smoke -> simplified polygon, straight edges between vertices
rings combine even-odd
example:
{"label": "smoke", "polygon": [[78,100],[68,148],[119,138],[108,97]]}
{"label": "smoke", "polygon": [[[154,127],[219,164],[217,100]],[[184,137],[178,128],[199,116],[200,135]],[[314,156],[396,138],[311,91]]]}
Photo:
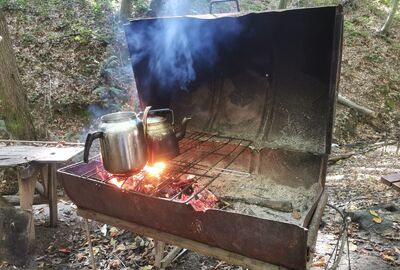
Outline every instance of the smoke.
{"label": "smoke", "polygon": [[[234,18],[226,18],[225,26],[221,27],[219,24],[210,22],[209,19],[199,19],[188,17],[175,18],[171,17],[161,19],[132,21],[125,29],[127,39],[131,52],[131,58],[134,66],[141,66],[146,65],[145,68],[150,74],[146,74],[147,80],[154,81],[158,81],[159,86],[164,89],[186,89],[190,83],[196,79],[197,75],[196,70],[202,70],[211,69],[218,60],[220,50],[227,49],[241,33],[243,28]],[[182,4],[178,4],[179,1],[169,0],[163,10],[161,14],[180,15],[189,8]]]}

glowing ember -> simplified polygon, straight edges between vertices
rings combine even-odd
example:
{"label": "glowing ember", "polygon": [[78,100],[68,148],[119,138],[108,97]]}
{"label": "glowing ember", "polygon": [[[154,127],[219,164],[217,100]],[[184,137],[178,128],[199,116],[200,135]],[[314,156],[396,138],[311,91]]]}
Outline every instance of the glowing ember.
{"label": "glowing ember", "polygon": [[166,167],[166,164],[163,162],[157,162],[152,165],[148,165],[147,163],[143,169],[145,173],[146,172],[149,176],[157,178],[160,178],[162,173]]}
{"label": "glowing ember", "polygon": [[[165,172],[167,165],[163,162],[157,162],[151,165],[148,164],[139,172],[130,176],[122,177],[113,175],[104,170],[97,169],[97,174],[99,178],[121,189],[147,194],[151,194],[155,196],[166,198],[171,198],[181,192],[176,199],[178,201],[184,202],[191,197],[191,195],[200,191],[201,187],[196,182],[196,176],[191,174],[184,174],[177,177]],[[200,211],[204,212],[210,209],[218,208],[220,201],[212,192],[207,189],[202,191],[189,201],[189,203],[195,211]]]}
{"label": "glowing ember", "polygon": [[114,177],[110,179],[109,182],[109,183],[113,184],[119,188],[121,188],[123,184],[124,181],[119,179],[115,177]]}

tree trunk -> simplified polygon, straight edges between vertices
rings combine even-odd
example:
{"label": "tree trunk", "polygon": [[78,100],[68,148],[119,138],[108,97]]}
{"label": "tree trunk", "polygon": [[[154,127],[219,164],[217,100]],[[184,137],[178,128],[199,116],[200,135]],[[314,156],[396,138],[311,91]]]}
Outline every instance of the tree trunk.
{"label": "tree trunk", "polygon": [[389,28],[392,23],[398,7],[398,0],[392,0],[392,8],[387,18],[385,23],[379,32],[383,34],[387,32]]}
{"label": "tree trunk", "polygon": [[288,0],[280,0],[279,3],[278,9],[286,9],[287,8]]}
{"label": "tree trunk", "polygon": [[4,14],[0,9],[0,89],[0,109],[1,113],[4,118],[8,132],[10,132],[12,136],[18,139],[24,139],[29,140],[36,139],[33,122],[29,107],[27,98],[22,86],[17,67],[16,62]]}
{"label": "tree trunk", "polygon": [[120,17],[122,21],[126,21],[128,19],[132,17],[133,5],[133,0],[121,0],[120,13]]}

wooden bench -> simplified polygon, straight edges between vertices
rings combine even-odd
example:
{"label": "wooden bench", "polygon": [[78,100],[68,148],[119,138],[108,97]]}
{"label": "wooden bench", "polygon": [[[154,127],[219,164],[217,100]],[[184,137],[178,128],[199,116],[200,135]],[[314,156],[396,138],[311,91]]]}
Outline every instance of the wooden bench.
{"label": "wooden bench", "polygon": [[[57,165],[65,163],[82,152],[83,150],[82,144],[74,143],[44,142],[30,141],[0,140],[0,168],[12,168],[16,170],[19,190],[19,202],[21,209],[30,211],[33,220],[33,213],[32,208],[34,201],[35,188],[41,194],[39,202],[44,202],[48,203],[50,211],[50,226],[56,226],[58,220],[57,197],[57,184],[56,173]],[[31,242],[35,239],[34,222],[30,222],[29,241]],[[3,196],[8,201],[13,203],[13,197]],[[38,181],[39,177],[42,181],[42,185]]]}

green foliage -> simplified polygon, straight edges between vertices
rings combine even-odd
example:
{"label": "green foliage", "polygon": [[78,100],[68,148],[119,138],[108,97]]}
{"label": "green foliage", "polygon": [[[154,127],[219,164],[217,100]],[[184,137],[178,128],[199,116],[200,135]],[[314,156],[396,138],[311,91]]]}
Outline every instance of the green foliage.
{"label": "green foliage", "polygon": [[133,0],[133,7],[132,9],[134,17],[142,17],[147,15],[150,9],[150,2],[147,0]]}
{"label": "green foliage", "polygon": [[28,0],[0,0],[0,8],[16,10],[24,10],[27,8]]}
{"label": "green foliage", "polygon": [[365,31],[360,31],[358,27],[356,27],[357,22],[355,19],[356,23],[352,22],[353,21],[346,20],[344,23],[344,27],[346,34],[347,32],[347,37],[354,38],[360,37],[364,37],[364,38],[368,37],[369,33]]}

